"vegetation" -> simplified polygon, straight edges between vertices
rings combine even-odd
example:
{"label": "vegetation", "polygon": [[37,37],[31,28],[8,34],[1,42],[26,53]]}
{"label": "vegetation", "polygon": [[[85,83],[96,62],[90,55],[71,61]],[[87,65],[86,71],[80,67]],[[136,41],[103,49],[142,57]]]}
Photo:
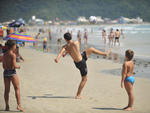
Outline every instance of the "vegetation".
{"label": "vegetation", "polygon": [[131,18],[135,18],[139,16],[145,20],[143,21],[150,21],[150,1],[148,0],[0,0],[0,22],[6,21],[14,19],[17,19],[21,17],[27,20],[33,15],[34,15],[45,20],[51,20],[57,17],[63,20],[74,20],[79,16],[83,16],[88,17],[93,15],[94,16],[99,16],[106,17],[114,19],[123,16]]}

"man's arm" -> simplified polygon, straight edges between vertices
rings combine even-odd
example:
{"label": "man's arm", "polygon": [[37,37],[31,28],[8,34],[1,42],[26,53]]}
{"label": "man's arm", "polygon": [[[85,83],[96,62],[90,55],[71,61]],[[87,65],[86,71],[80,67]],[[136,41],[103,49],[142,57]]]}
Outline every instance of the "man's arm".
{"label": "man's arm", "polygon": [[19,52],[18,50],[18,58],[19,56],[21,60],[24,61],[24,59]]}
{"label": "man's arm", "polygon": [[121,84],[121,88],[123,88],[123,84],[126,77],[127,71],[127,67],[126,63],[124,63],[122,69],[122,73]]}
{"label": "man's arm", "polygon": [[66,50],[63,54],[63,57],[65,57],[68,53]]}
{"label": "man's arm", "polygon": [[14,54],[12,54],[12,62],[13,60],[12,64],[13,62],[13,67],[16,69],[20,69],[20,65],[19,67],[16,63],[16,55]]}
{"label": "man's arm", "polygon": [[58,63],[61,57],[64,53],[65,51],[66,53],[65,47],[64,49],[64,45],[56,58],[55,57],[55,62]]}
{"label": "man's arm", "polygon": [[24,59],[20,54],[20,58],[23,62],[24,60]]}

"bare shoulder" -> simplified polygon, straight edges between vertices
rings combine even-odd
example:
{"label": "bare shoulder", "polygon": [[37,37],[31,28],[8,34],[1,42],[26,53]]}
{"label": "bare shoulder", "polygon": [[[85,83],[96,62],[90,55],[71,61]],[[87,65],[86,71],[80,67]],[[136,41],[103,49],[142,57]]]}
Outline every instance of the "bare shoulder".
{"label": "bare shoulder", "polygon": [[79,41],[74,41],[74,44],[77,45],[79,44]]}
{"label": "bare shoulder", "polygon": [[12,58],[16,58],[16,54],[12,52],[11,54],[10,52],[10,55]]}
{"label": "bare shoulder", "polygon": [[134,62],[132,60],[130,65],[133,66],[134,66]]}
{"label": "bare shoulder", "polygon": [[61,47],[65,49],[67,46],[67,44],[66,44]]}
{"label": "bare shoulder", "polygon": [[132,62],[133,65],[134,63],[134,61],[130,61]]}
{"label": "bare shoulder", "polygon": [[128,64],[126,61],[123,63],[123,67],[126,67]]}

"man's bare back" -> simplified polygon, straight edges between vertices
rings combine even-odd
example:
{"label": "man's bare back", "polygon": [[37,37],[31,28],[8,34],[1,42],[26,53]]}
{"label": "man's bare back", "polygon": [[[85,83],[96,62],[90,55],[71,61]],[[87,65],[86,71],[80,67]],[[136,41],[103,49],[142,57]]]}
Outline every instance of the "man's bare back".
{"label": "man's bare back", "polygon": [[120,32],[118,31],[115,32],[115,37],[119,37],[118,38],[120,37]]}

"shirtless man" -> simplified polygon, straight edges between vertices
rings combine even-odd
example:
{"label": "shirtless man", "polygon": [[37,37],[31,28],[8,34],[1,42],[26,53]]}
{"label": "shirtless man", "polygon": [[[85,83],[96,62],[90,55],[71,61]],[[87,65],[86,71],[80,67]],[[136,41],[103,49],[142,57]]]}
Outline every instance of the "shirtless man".
{"label": "shirtless man", "polygon": [[122,28],[120,31],[120,36],[121,34],[122,38],[125,38],[124,34],[124,30]]}
{"label": "shirtless man", "polygon": [[77,38],[80,44],[81,44],[81,33],[79,29],[77,36]]}
{"label": "shirtless man", "polygon": [[84,38],[84,42],[87,46],[88,40],[88,35],[86,30],[85,29]]}
{"label": "shirtless man", "polygon": [[48,36],[49,40],[52,40],[51,30],[49,28],[48,32]]}
{"label": "shirtless man", "polygon": [[106,44],[106,37],[107,33],[106,35],[106,30],[103,29],[102,34],[102,39],[104,40],[104,44]]}
{"label": "shirtless man", "polygon": [[64,36],[64,38],[67,43],[67,44],[63,46],[60,52],[57,57],[56,56],[55,62],[58,63],[62,55],[63,57],[66,56],[68,53],[71,56],[74,62],[76,67],[79,69],[82,79],[78,88],[77,94],[76,94],[75,98],[77,99],[81,99],[81,93],[87,81],[87,66],[86,62],[88,58],[92,53],[101,55],[106,56],[108,55],[108,53],[102,52],[94,48],[89,48],[85,50],[81,55],[80,50],[80,45],[78,41],[73,41],[71,40],[72,38],[70,33],[65,33]]}
{"label": "shirtless man", "polygon": [[117,41],[120,46],[120,41],[119,40],[120,36],[120,32],[118,28],[115,33],[115,40],[114,44],[115,46]]}
{"label": "shirtless man", "polygon": [[10,87],[11,81],[14,87],[17,103],[17,108],[19,111],[23,111],[23,108],[21,107],[20,96],[20,92],[19,79],[16,73],[16,70],[14,69],[20,69],[20,65],[19,67],[16,63],[16,54],[15,56],[16,45],[15,41],[11,40],[8,40],[6,43],[7,48],[8,48],[7,52],[4,53],[2,61],[3,65],[4,73],[3,71],[4,79],[4,84],[5,88],[4,97],[6,106],[5,110],[8,111],[9,111],[9,97]]}
{"label": "shirtless man", "polygon": [[114,34],[113,30],[112,28],[108,37],[109,41],[109,45],[110,47],[113,46]]}

